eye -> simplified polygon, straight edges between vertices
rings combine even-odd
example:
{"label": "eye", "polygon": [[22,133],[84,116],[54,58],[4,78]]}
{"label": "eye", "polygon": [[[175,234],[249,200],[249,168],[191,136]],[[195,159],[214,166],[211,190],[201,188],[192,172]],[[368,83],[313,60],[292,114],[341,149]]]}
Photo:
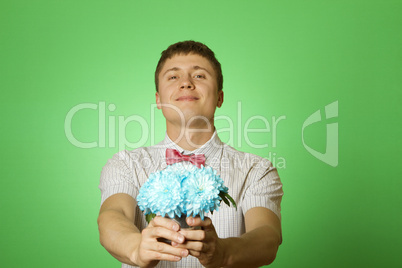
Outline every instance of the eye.
{"label": "eye", "polygon": [[205,75],[199,74],[194,76],[196,77],[195,78],[201,79],[205,78]]}
{"label": "eye", "polygon": [[173,75],[171,76],[169,76],[168,80],[173,80],[177,79],[177,76]]}

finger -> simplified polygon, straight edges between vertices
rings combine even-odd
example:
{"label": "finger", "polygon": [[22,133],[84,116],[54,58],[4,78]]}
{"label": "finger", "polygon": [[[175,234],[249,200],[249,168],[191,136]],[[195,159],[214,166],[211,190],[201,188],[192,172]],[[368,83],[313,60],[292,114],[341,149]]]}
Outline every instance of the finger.
{"label": "finger", "polygon": [[174,255],[158,252],[150,251],[148,251],[145,253],[148,259],[152,261],[153,260],[165,261],[169,261],[176,262],[181,260],[183,258],[180,256]]}
{"label": "finger", "polygon": [[203,252],[207,252],[208,250],[208,245],[209,244],[198,241],[186,241],[186,242],[182,244],[177,244],[179,243],[172,242],[172,246],[176,248],[187,249],[190,251],[192,250],[194,251]]}
{"label": "finger", "polygon": [[199,258],[201,256],[201,252],[193,250],[189,250],[189,254],[195,257]]}
{"label": "finger", "polygon": [[[201,245],[197,245],[197,243],[200,244],[204,244],[200,242],[187,242],[183,244],[178,244],[173,242],[172,245],[174,245],[174,247],[180,248],[184,248],[188,249],[189,256],[190,255],[191,255],[195,257],[200,257],[202,253],[206,252],[205,251],[197,250],[196,249],[199,249],[204,247]],[[191,249],[192,248],[193,248],[195,249]]]}
{"label": "finger", "polygon": [[169,245],[165,243],[159,242],[155,242],[157,243],[153,243],[153,244],[149,250],[155,254],[155,258],[158,259],[163,254],[174,256],[182,258],[183,257],[187,257],[189,253],[187,249],[180,248],[176,248]]}
{"label": "finger", "polygon": [[178,243],[182,243],[185,241],[185,237],[183,234],[167,229],[163,227],[148,227],[142,230],[142,235],[145,240],[147,240],[147,238],[155,239],[160,238],[164,238]]}
{"label": "finger", "polygon": [[198,241],[204,241],[206,238],[206,232],[203,230],[183,230],[185,229],[181,230],[178,233],[183,235],[187,241],[191,240]]}
{"label": "finger", "polygon": [[171,219],[165,218],[160,216],[156,216],[149,224],[148,226],[153,227],[159,226],[168,229],[175,231],[179,231],[180,227],[176,222]]}
{"label": "finger", "polygon": [[190,226],[199,226],[204,228],[202,229],[214,229],[212,222],[212,221],[209,217],[205,217],[203,221],[200,217],[189,217],[185,220],[187,220],[187,224]]}

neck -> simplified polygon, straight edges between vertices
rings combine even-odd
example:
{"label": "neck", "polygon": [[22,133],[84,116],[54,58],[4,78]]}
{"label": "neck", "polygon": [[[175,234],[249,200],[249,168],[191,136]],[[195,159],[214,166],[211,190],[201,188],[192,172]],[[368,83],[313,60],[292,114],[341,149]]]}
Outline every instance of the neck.
{"label": "neck", "polygon": [[179,146],[185,150],[192,151],[200,147],[210,140],[214,133],[215,129],[213,125],[208,128],[201,128],[203,129],[195,128],[177,128],[172,125],[167,124],[167,133],[170,139]]}

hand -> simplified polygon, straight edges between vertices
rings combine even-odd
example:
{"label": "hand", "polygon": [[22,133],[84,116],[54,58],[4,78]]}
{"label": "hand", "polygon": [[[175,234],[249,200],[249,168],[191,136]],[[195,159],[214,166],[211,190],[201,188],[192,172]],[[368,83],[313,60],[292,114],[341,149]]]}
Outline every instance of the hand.
{"label": "hand", "polygon": [[202,265],[208,268],[213,268],[220,267],[224,266],[225,261],[224,256],[224,251],[223,240],[219,238],[217,234],[210,218],[206,217],[203,222],[200,217],[187,217],[187,224],[191,226],[198,226],[202,227],[202,230],[180,230],[179,233],[183,234],[186,239],[185,243],[181,243],[172,242],[172,246],[179,248],[189,249],[188,250],[190,254],[198,259]]}
{"label": "hand", "polygon": [[160,216],[156,216],[142,232],[141,235],[141,240],[138,247],[133,254],[133,262],[142,267],[153,267],[157,265],[159,261],[163,260],[176,262],[187,256],[189,253],[187,249],[177,248],[163,242],[159,242],[157,238],[164,238],[172,241],[172,243],[180,244],[185,241],[185,237],[178,232],[180,228],[178,224],[171,220]]}

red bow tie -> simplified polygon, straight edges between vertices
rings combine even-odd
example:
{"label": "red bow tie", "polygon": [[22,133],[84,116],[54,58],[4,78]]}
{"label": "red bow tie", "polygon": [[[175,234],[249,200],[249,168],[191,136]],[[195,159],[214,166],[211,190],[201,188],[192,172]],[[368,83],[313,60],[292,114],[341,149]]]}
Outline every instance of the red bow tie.
{"label": "red bow tie", "polygon": [[205,165],[205,156],[204,154],[200,154],[184,155],[182,154],[178,151],[174,149],[168,149],[170,148],[166,149],[166,163],[169,165],[180,162],[184,161],[188,161],[195,165],[199,168],[201,168],[201,165]]}

